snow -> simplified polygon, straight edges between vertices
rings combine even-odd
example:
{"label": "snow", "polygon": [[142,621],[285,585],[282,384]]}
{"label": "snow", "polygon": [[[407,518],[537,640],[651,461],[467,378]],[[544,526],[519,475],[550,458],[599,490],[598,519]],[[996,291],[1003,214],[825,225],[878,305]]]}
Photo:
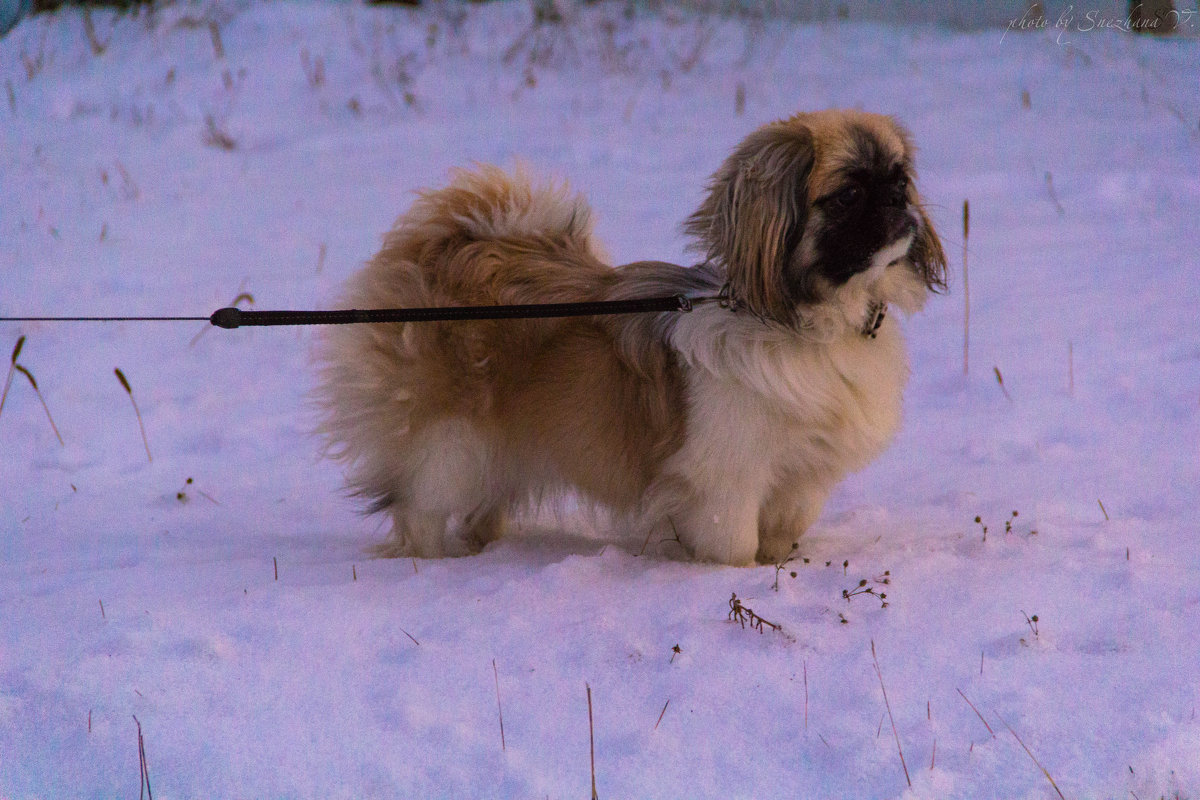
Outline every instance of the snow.
{"label": "snow", "polygon": [[[898,115],[919,144],[920,184],[953,261],[951,292],[905,323],[914,366],[902,434],[883,458],[844,484],[783,572],[686,563],[669,542],[634,542],[568,513],[546,514],[476,557],[439,561],[371,559],[381,523],[360,517],[312,435],[310,330],[207,330],[203,323],[0,324],[3,353],[26,335],[19,362],[33,373],[66,443],[60,446],[28,381],[16,374],[0,422],[0,798],[129,797],[138,783],[137,715],[155,797],[584,797],[591,786],[587,686],[592,692],[596,787],[603,797],[1052,798],[1110,798],[1200,796],[1200,357],[1197,205],[1200,201],[1200,47],[1194,24],[1169,41],[1077,29],[1016,32],[737,20],[603,4],[572,10],[565,26],[533,28],[528,5],[438,6],[425,10],[253,2],[167,5],[134,17],[92,11],[99,54],[92,52],[79,8],[25,19],[0,44],[0,315],[208,314],[248,291],[259,309],[326,306],[419,188],[474,160],[529,165],[587,194],[613,259],[687,260],[679,227],[725,152],[757,125],[804,108],[854,106]],[[962,376],[961,202],[970,199],[971,374]],[[728,619],[730,594],[782,630],[744,628]],[[154,459],[148,460],[132,405],[112,370],[128,376]],[[230,150],[207,143],[217,130],[234,141]]]}

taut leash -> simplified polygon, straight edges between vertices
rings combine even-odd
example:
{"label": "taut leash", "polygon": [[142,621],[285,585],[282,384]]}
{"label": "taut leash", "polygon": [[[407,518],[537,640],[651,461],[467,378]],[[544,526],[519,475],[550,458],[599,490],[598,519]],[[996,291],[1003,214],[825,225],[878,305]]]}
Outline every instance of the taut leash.
{"label": "taut leash", "polygon": [[214,326],[226,329],[254,326],[281,326],[521,319],[555,318],[643,313],[690,312],[695,304],[716,298],[689,298],[681,294],[672,296],[626,300],[565,303],[385,309],[310,311],[276,310],[256,311],[230,307],[219,309],[208,317],[193,316],[0,316],[0,322],[56,322],[73,323],[96,322],[208,322]]}

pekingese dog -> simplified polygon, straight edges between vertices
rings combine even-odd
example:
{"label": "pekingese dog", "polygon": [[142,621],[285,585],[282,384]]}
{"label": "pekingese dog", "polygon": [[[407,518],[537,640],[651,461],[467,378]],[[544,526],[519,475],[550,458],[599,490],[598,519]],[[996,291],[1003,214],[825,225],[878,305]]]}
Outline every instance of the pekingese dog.
{"label": "pekingese dog", "polygon": [[342,301],[349,307],[372,308],[554,303],[682,295],[721,300],[696,304],[692,312],[497,321],[396,323],[331,327],[319,346],[321,404],[329,453],[347,464],[349,486],[376,512],[389,511],[393,528],[380,554],[433,557],[474,552],[503,533],[509,515],[550,492],[571,491],[624,517],[647,538],[655,527],[679,540],[696,559],[736,565],[780,561],[817,517],[833,486],[881,452],[897,430],[908,366],[901,328],[888,308],[914,313],[944,282],[945,256],[913,182],[913,148],[905,131],[889,117],[852,111],[804,113],[762,127],[746,137],[713,175],[701,206],[684,224],[703,259],[691,268],[653,261],[611,267],[594,241],[584,199],[489,166],[457,172],[448,187],[423,192],[386,236],[382,250],[350,281]]}

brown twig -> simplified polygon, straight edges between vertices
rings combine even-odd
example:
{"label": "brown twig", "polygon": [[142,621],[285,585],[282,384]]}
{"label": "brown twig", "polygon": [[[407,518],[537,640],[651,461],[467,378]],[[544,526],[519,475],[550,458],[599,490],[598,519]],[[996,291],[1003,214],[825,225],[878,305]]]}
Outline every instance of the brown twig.
{"label": "brown twig", "polygon": [[17,361],[26,339],[27,338],[23,335],[18,338],[11,356],[10,367],[7,373],[3,391],[0,395],[0,413],[2,413],[12,382],[15,373]]}
{"label": "brown twig", "polygon": [[151,788],[143,736],[141,726],[135,714],[133,718],[137,727],[137,734],[139,755],[140,777],[140,787],[139,796],[140,800],[153,800],[153,797]]}
{"label": "brown twig", "polygon": [[806,659],[803,663],[804,702],[804,727],[807,732],[808,727],[808,712],[809,700],[808,689],[807,666]]}
{"label": "brown twig", "polygon": [[148,459],[151,463],[153,461],[142,416],[133,394],[130,384],[123,373],[119,368],[115,368],[114,373],[122,386],[129,396],[135,412],[143,440]]}
{"label": "brown twig", "polygon": [[670,700],[668,699],[665,704],[658,718],[654,727],[656,731],[663,718],[669,704]]}
{"label": "brown twig", "polygon": [[967,256],[968,252],[969,224],[969,201],[964,199],[963,208],[963,256],[962,260],[963,272],[964,320],[963,353],[963,375],[967,375],[969,371],[969,339],[970,305],[968,264]]}
{"label": "brown twig", "polygon": [[729,601],[730,611],[727,618],[731,621],[739,622],[744,630],[748,621],[751,628],[763,633],[764,625],[776,631],[781,630],[781,625],[769,621],[759,616],[751,609],[743,604],[734,592]]}
{"label": "brown twig", "polygon": [[237,142],[232,136],[220,127],[214,118],[211,114],[205,116],[205,129],[203,137],[203,142],[208,145],[227,151],[231,151],[237,149]]}
{"label": "brown twig", "polygon": [[1048,771],[1038,760],[1015,731],[1003,718],[997,715],[1034,763],[1041,771],[1061,799],[1067,800]]}
{"label": "brown twig", "polygon": [[494,674],[499,720],[500,733],[502,745],[502,751],[506,751],[506,744],[503,717],[498,676],[498,669],[494,658],[492,662]]}
{"label": "brown twig", "polygon": [[1054,187],[1052,175],[1048,170],[1045,174],[1045,181],[1049,195],[1059,215],[1065,214],[1063,207],[1059,201]]}
{"label": "brown twig", "polygon": [[210,36],[214,57],[218,60],[222,60],[226,57],[219,26],[215,20],[208,20],[207,26]]}
{"label": "brown twig", "polygon": [[66,446],[55,423],[44,398],[40,390],[34,377],[30,371],[20,364],[14,364],[13,368],[26,377],[42,405],[48,420],[57,438],[61,445]]}
{"label": "brown twig", "polygon": [[999,386],[1004,395],[1009,402],[1012,402],[1012,398],[1005,386],[1002,374],[998,367],[999,366],[994,366],[994,373]]}
{"label": "brown twig", "polygon": [[98,56],[103,54],[107,48],[107,44],[100,41],[97,35],[94,23],[89,8],[85,5],[83,8],[83,26],[93,55]]}
{"label": "brown twig", "polygon": [[961,690],[956,688],[956,690],[968,705],[977,715],[993,738],[997,735],[977,708],[966,696]]}
{"label": "brown twig", "polygon": [[897,745],[899,756],[908,786],[912,786],[903,753],[897,730],[891,710],[878,661],[876,655],[874,641],[871,639],[871,651],[875,670],[879,679],[888,717],[890,721],[894,736]]}
{"label": "brown twig", "polygon": [[585,683],[587,695],[589,728],[590,759],[591,769],[591,790],[592,800],[598,800],[598,796],[596,784],[595,767],[594,729],[592,695],[590,685]]}

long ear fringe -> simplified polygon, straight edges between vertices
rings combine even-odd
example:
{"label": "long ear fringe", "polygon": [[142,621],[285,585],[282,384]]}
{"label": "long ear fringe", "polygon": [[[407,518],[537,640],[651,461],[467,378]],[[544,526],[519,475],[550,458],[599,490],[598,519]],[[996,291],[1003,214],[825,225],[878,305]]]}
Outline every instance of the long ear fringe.
{"label": "long ear fringe", "polygon": [[785,278],[792,242],[798,240],[796,233],[805,223],[807,204],[806,182],[813,163],[813,144],[808,130],[770,126],[753,133],[722,165],[709,181],[709,193],[697,211],[685,222],[684,231],[696,238],[696,249],[703,251],[707,260],[724,270],[734,298],[752,313],[789,325],[794,312],[788,299]]}
{"label": "long ear fringe", "polygon": [[940,292],[947,290],[946,274],[947,270],[946,257],[937,233],[923,207],[918,204],[918,212],[921,218],[921,231],[910,252],[910,259],[931,291]]}

